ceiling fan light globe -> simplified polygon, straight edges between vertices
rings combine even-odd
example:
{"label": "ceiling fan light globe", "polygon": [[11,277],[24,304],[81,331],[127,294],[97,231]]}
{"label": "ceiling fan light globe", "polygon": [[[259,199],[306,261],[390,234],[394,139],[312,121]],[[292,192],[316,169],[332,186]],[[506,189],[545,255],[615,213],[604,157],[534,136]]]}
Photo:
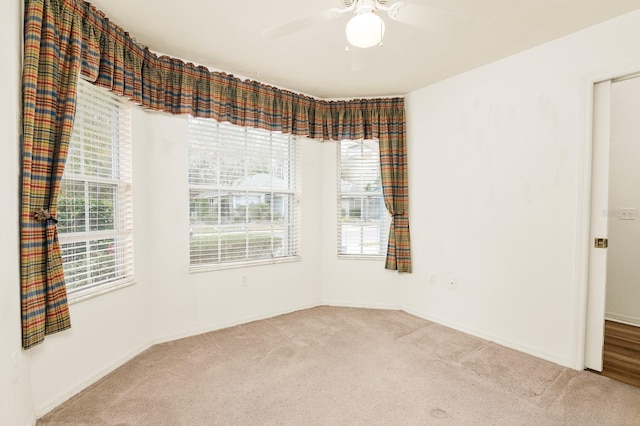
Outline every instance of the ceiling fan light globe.
{"label": "ceiling fan light globe", "polygon": [[355,15],[350,19],[346,26],[346,34],[348,42],[355,47],[362,48],[367,48],[372,47],[380,43],[384,35],[385,24],[381,17],[371,12],[363,12]]}

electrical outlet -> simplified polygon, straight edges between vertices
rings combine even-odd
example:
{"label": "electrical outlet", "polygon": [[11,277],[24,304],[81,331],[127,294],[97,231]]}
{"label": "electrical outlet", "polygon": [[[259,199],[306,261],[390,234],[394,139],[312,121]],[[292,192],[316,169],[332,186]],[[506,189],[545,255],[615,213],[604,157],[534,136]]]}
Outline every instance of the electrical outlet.
{"label": "electrical outlet", "polygon": [[436,285],[437,283],[437,276],[436,274],[433,274],[429,275],[428,283],[431,285]]}
{"label": "electrical outlet", "polygon": [[448,281],[447,285],[450,290],[455,290],[457,285],[456,277],[454,276],[450,276],[448,280]]}
{"label": "electrical outlet", "polygon": [[241,287],[245,287],[248,286],[248,279],[246,275],[243,275],[241,279]]}

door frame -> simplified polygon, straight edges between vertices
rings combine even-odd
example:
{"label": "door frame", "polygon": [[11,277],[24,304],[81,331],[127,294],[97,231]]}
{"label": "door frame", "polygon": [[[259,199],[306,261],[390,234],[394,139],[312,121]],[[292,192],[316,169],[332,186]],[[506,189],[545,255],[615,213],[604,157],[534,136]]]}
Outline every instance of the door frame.
{"label": "door frame", "polygon": [[595,86],[598,83],[617,79],[640,72],[640,60],[629,64],[585,76],[582,102],[584,114],[582,120],[582,133],[578,147],[577,181],[578,179],[576,229],[575,272],[576,282],[574,298],[574,346],[576,350],[572,360],[573,367],[578,370],[584,370],[587,347],[588,318],[593,308],[604,310],[605,301],[604,296],[604,282],[599,289],[597,299],[588,300],[589,288],[591,213],[593,173],[594,114],[595,108],[594,100]]}

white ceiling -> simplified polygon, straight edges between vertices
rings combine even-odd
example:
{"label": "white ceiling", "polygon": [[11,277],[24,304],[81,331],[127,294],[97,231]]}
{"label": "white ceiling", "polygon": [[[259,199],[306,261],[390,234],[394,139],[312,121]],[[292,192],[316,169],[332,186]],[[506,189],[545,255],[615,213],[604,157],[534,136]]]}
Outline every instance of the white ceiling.
{"label": "white ceiling", "polygon": [[[568,34],[639,8],[640,0],[405,0],[411,3],[434,9],[434,19],[426,29],[392,21],[385,13],[386,31],[382,47],[344,50],[347,44],[344,30],[349,14],[274,40],[264,38],[260,31],[298,18],[312,15],[336,7],[345,7],[341,0],[95,0],[91,3],[141,43],[158,52],[246,78],[322,98],[344,98],[401,95],[465,71]],[[447,15],[453,25],[441,25]]]}

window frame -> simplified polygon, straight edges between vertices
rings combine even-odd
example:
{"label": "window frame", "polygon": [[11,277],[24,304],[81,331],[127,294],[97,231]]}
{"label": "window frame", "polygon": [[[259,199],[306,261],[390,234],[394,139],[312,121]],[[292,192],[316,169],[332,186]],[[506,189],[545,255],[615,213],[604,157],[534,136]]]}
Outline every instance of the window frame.
{"label": "window frame", "polygon": [[[375,139],[361,139],[355,140],[345,139],[337,142],[336,147],[336,220],[337,224],[336,229],[336,235],[337,239],[336,250],[338,259],[347,260],[364,260],[383,261],[386,259],[389,233],[391,221],[391,216],[385,206],[384,197],[380,172],[379,140]],[[361,253],[353,253],[343,252],[342,236],[344,223],[343,218],[343,197],[346,195],[360,198],[362,210],[362,201],[365,197],[380,199],[379,213],[384,216],[384,220],[379,220],[378,230],[379,234],[378,240],[378,253],[362,253],[362,246],[360,246]],[[342,191],[343,179],[342,179],[343,157],[342,152],[343,143],[356,144],[360,144],[362,150],[367,143],[377,143],[377,176],[380,181],[380,187],[379,191]],[[363,231],[361,226],[360,233],[362,239]]]}
{"label": "window frame", "polygon": [[[189,153],[188,175],[189,201],[189,272],[194,273],[300,261],[301,260],[300,193],[301,184],[300,149],[295,136],[251,127],[234,125],[227,122],[218,122],[212,119],[188,117],[188,135],[187,142]],[[206,258],[194,263],[194,257],[198,255],[193,252],[193,228],[197,225],[192,222],[196,209],[193,193],[206,191],[217,194],[219,201],[224,195],[231,198],[267,195],[273,198],[284,195],[288,197],[287,206],[289,213],[288,220],[279,226],[275,223],[274,206],[270,204],[270,235],[272,245],[276,230],[280,230],[286,235],[285,240],[293,242],[284,245],[290,253],[284,256],[261,257],[252,259],[250,249],[250,235],[260,233],[255,228],[260,223],[249,221],[251,202],[245,202],[244,222],[221,223],[222,200],[217,203],[217,224],[200,224],[201,227],[215,227],[223,229],[215,234],[218,242],[220,237],[225,234],[224,228],[245,227],[242,231],[245,235],[245,259],[209,261]],[[286,138],[288,185],[286,189],[272,187],[266,192],[265,187],[247,186],[235,186],[220,184],[220,177],[225,173],[220,169],[214,169],[214,173],[217,177],[218,184],[202,183],[192,183],[192,176],[201,169],[192,168],[192,150],[218,155],[225,153],[238,156],[243,151],[235,151],[224,137],[231,133],[242,133],[245,145],[256,146],[260,137],[251,138],[251,134],[259,134],[268,135],[269,143],[273,145],[273,139]],[[203,150],[203,141],[196,139],[203,135],[191,132],[195,128],[211,130],[205,137],[218,140],[221,146],[217,149]],[[242,179],[248,179],[259,174],[250,175],[245,168]],[[219,260],[224,255],[219,246],[215,249]],[[270,156],[269,162],[278,161],[279,157]],[[237,140],[234,135],[229,141]],[[267,172],[273,179],[278,178]],[[200,234],[206,238],[207,233]]]}
{"label": "window frame", "polygon": [[[103,88],[96,86],[79,78],[77,94],[76,115],[58,201],[58,235],[61,251],[63,270],[65,269],[65,256],[71,256],[64,251],[74,244],[85,243],[86,249],[77,255],[84,256],[87,283],[78,287],[70,288],[68,268],[65,272],[65,282],[67,286],[67,297],[70,304],[136,283],[133,246],[133,190],[132,137],[131,132],[132,110],[131,104],[124,99]],[[113,125],[98,136],[103,138],[109,133],[111,142],[109,155],[111,159],[110,170],[111,176],[101,176],[87,172],[88,150],[99,149],[99,142],[88,136],[78,136],[77,132],[90,128],[93,136],[97,135],[96,127],[103,127],[102,123],[85,126],[82,120],[88,120],[90,114],[103,120],[109,120]],[[65,232],[64,213],[60,202],[66,185],[74,182],[84,186],[82,197],[69,198],[75,200],[82,198],[84,207],[83,224],[85,230]],[[91,195],[97,193],[90,190],[92,186],[113,189],[113,200],[112,229],[97,229],[91,230],[92,222],[98,223],[99,217],[91,214]],[[113,255],[114,274],[119,275],[113,279],[105,278],[91,283],[91,266],[96,264],[94,256],[103,257],[97,264],[105,262],[103,254],[95,254],[101,251]],[[114,240],[106,249],[95,248],[98,243],[106,244],[105,240]],[[77,165],[73,157],[77,154],[81,155]],[[73,166],[80,168],[80,172],[73,170]],[[109,118],[102,114],[109,113]],[[71,213],[78,213],[72,208]]]}

